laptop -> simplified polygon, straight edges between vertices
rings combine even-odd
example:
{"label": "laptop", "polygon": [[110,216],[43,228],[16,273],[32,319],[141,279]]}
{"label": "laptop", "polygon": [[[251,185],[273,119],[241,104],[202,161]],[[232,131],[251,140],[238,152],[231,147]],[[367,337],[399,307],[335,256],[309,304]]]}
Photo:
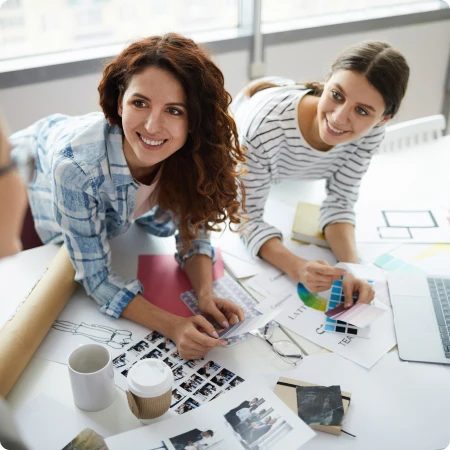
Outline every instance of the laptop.
{"label": "laptop", "polygon": [[426,275],[411,275],[388,272],[388,282],[391,302],[393,310],[399,355],[402,360],[437,363],[450,364],[450,277]]}

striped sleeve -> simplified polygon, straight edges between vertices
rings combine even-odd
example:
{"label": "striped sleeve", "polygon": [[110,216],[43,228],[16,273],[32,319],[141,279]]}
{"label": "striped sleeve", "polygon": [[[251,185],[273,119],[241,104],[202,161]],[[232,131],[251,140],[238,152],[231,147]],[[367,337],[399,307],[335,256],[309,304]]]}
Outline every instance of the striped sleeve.
{"label": "striped sleeve", "polygon": [[379,147],[385,136],[385,127],[374,128],[370,134],[366,136],[356,144],[349,144],[358,148],[349,156],[343,165],[333,172],[326,182],[326,192],[327,196],[321,206],[320,210],[319,227],[323,232],[327,225],[334,223],[350,223],[355,225],[355,218],[354,207],[359,195],[359,190],[362,178],[367,171],[372,157]]}
{"label": "striped sleeve", "polygon": [[243,144],[247,147],[246,165],[247,172],[243,178],[246,191],[246,204],[247,212],[246,216],[248,220],[245,224],[242,234],[245,244],[253,257],[257,256],[261,247],[265,242],[274,237],[282,238],[282,233],[276,228],[266,223],[263,219],[265,206],[270,190],[270,186],[271,178],[269,168],[262,163],[264,160],[258,157],[250,142],[245,140]]}

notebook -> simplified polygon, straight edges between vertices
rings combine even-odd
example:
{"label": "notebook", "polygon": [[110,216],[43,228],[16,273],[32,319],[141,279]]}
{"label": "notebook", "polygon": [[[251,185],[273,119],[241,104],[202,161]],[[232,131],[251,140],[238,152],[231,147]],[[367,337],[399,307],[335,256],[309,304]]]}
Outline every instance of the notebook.
{"label": "notebook", "polygon": [[297,206],[292,231],[292,239],[299,241],[302,243],[309,243],[328,248],[329,246],[323,233],[319,229],[318,222],[319,224],[319,215],[320,207],[319,205],[302,202],[298,202]]}
{"label": "notebook", "polygon": [[[299,386],[305,387],[306,386],[318,386],[316,385],[285,377],[280,377],[274,391],[277,396],[296,414],[298,414],[297,395],[296,387]],[[342,430],[342,425],[311,425],[310,427],[315,430],[325,432],[336,435],[340,435]],[[341,391],[343,408],[344,408],[344,417],[351,402],[351,393],[347,392]]]}

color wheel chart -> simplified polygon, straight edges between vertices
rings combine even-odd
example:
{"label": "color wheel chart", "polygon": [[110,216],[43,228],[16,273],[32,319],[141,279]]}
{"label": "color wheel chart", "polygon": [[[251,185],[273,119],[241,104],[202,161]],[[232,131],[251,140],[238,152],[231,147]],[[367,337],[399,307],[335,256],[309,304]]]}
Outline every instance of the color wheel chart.
{"label": "color wheel chart", "polygon": [[[370,326],[363,328],[358,328],[348,323],[330,318],[326,316],[324,331],[355,336],[366,338],[370,338]],[[337,307],[340,303],[344,303],[345,299],[342,287],[342,279],[333,283],[329,300],[326,309],[328,311]],[[368,281],[373,287],[373,281]]]}
{"label": "color wheel chart", "polygon": [[309,291],[307,289],[302,283],[298,283],[297,290],[298,295],[305,305],[313,309],[320,311],[325,312],[327,307],[327,299]]}

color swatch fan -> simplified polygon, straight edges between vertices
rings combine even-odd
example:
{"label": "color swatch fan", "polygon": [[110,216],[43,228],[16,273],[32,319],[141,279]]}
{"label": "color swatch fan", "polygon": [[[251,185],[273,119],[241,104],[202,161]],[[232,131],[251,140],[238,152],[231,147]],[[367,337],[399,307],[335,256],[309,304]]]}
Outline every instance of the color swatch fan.
{"label": "color swatch fan", "polygon": [[298,295],[305,305],[313,309],[320,311],[325,312],[327,307],[327,299],[323,297],[318,294],[312,293],[301,283],[298,283],[297,290]]}

